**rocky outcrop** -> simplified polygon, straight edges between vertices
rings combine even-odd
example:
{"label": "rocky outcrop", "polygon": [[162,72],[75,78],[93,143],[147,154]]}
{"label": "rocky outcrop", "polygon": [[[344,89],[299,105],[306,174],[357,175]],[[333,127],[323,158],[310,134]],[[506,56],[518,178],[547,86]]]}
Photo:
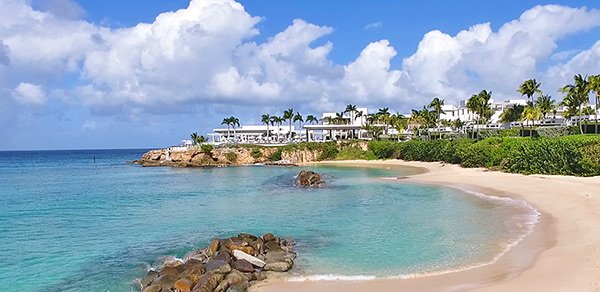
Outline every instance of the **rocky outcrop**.
{"label": "rocky outcrop", "polygon": [[172,260],[165,262],[160,269],[150,270],[139,282],[141,292],[178,291],[192,292],[211,291],[245,291],[255,282],[265,280],[270,272],[288,272],[293,266],[296,255],[293,251],[294,241],[285,240],[268,233],[260,237],[243,233],[234,237],[223,239],[214,239],[208,247],[194,251],[185,256],[185,260]]}
{"label": "rocky outcrop", "polygon": [[324,187],[326,182],[322,179],[321,175],[312,171],[304,170],[302,170],[297,176],[295,180],[295,184],[296,186],[307,187]]}
{"label": "rocky outcrop", "polygon": [[138,160],[133,161],[134,164],[138,164],[144,166],[161,166],[184,167],[204,167],[227,166],[245,165],[259,163],[264,163],[270,161],[270,157],[278,149],[265,147],[239,147],[225,148],[203,149],[194,147],[187,150],[183,150],[173,151],[168,148],[157,150],[151,150],[146,153]]}

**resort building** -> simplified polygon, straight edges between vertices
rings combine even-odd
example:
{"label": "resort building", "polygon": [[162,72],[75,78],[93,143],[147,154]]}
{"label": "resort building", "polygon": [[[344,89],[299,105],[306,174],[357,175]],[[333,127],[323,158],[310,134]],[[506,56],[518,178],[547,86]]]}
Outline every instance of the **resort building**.
{"label": "resort building", "polygon": [[322,114],[321,123],[316,125],[308,124],[304,125],[305,133],[305,137],[309,137],[310,141],[330,141],[350,139],[369,139],[368,132],[362,128],[366,125],[366,118],[368,114],[368,108],[357,108],[357,110],[353,112],[334,113],[330,112]]}
{"label": "resort building", "polygon": [[210,142],[215,144],[226,143],[239,143],[262,144],[277,144],[288,143],[302,138],[296,130],[293,124],[291,127],[291,138],[290,135],[290,126],[288,125],[275,126],[267,125],[245,125],[240,127],[220,128],[213,129],[213,133],[208,134]]}

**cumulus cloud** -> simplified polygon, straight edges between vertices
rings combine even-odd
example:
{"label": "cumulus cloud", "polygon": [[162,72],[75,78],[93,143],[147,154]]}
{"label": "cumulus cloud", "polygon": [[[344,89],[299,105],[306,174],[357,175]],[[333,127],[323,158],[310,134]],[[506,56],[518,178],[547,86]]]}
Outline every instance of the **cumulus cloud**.
{"label": "cumulus cloud", "polygon": [[[600,10],[552,5],[536,6],[494,31],[489,23],[477,24],[454,35],[435,30],[425,34],[414,54],[403,59],[401,68],[392,68],[391,63],[398,53],[388,39],[368,43],[357,58],[346,64],[337,64],[328,57],[335,45],[325,40],[335,29],[296,19],[284,30],[260,43],[253,40],[259,33],[257,26],[262,18],[248,14],[242,5],[232,0],[192,0],[187,8],[159,14],[152,23],[141,23],[131,27],[112,29],[76,19],[77,13],[63,15],[51,9],[42,9],[25,0],[2,0],[0,4],[0,90],[12,92],[14,100],[43,104],[49,99],[43,91],[56,89],[65,92],[71,105],[83,105],[100,114],[127,114],[138,117],[145,112],[170,113],[184,110],[191,105],[226,105],[277,106],[300,105],[314,110],[333,109],[350,102],[371,107],[387,105],[402,110],[420,106],[435,96],[446,98],[448,102],[457,102],[484,88],[494,91],[496,99],[515,97],[515,87],[525,79],[537,77],[550,87],[575,73],[591,71],[599,67],[598,44],[588,50],[573,54],[556,52],[560,39],[600,26]],[[62,8],[76,3],[70,0],[53,0]],[[548,70],[539,68],[540,63],[554,61]],[[382,24],[377,22],[367,25],[365,29],[376,28]],[[40,95],[31,94],[38,88]]]}
{"label": "cumulus cloud", "polygon": [[34,0],[31,5],[36,9],[42,11],[50,12],[56,16],[71,19],[79,19],[85,16],[86,14],[85,10],[74,0]]}
{"label": "cumulus cloud", "polygon": [[14,89],[13,94],[13,98],[18,102],[23,104],[34,105],[43,105],[46,101],[46,94],[41,86],[29,83],[24,83],[22,82]]}

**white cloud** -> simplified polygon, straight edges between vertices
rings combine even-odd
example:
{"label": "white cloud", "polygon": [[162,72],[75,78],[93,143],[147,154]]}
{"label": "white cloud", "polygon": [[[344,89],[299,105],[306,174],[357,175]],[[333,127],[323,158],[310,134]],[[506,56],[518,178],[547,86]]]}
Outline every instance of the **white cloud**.
{"label": "white cloud", "polygon": [[13,99],[20,103],[24,104],[33,105],[44,105],[46,101],[47,97],[45,92],[41,86],[29,83],[24,83],[22,82],[14,89],[13,94]]}
{"label": "white cloud", "polygon": [[79,19],[85,16],[86,14],[85,10],[74,0],[33,0],[32,4],[34,8],[38,10],[50,12],[56,16],[71,19]]}
{"label": "white cloud", "polygon": [[381,22],[375,22],[367,24],[364,28],[364,30],[376,29],[382,26],[384,24]]}
{"label": "white cloud", "polygon": [[[101,114],[122,113],[138,118],[146,111],[155,113],[180,111],[192,104],[211,105],[237,104],[260,106],[277,106],[300,105],[314,109],[333,109],[350,102],[374,107],[387,105],[404,111],[411,107],[419,107],[435,96],[446,98],[447,102],[457,102],[484,88],[493,91],[496,99],[514,97],[517,85],[527,78],[538,78],[551,89],[570,75],[599,69],[598,45],[574,55],[557,52],[559,41],[573,34],[600,26],[600,11],[552,5],[537,6],[523,13],[518,19],[502,25],[498,31],[493,31],[489,23],[477,24],[453,36],[437,30],[426,33],[414,54],[404,58],[400,68],[392,68],[391,62],[398,52],[388,40],[375,41],[367,45],[356,59],[346,64],[336,64],[328,57],[335,45],[322,39],[333,32],[333,28],[312,24],[298,18],[283,31],[261,43],[254,42],[260,17],[249,15],[242,5],[232,0],[192,0],[187,8],[161,14],[153,22],[120,29],[111,29],[61,15],[50,10],[42,11],[33,9],[26,0],[1,0],[0,5],[0,91],[13,92],[13,99],[43,105],[48,99],[42,88],[67,92],[72,96],[71,103],[78,102]],[[77,81],[68,88],[57,87],[66,76]],[[540,63],[553,61],[548,71],[539,68]],[[382,24],[377,22],[367,25],[365,29],[376,28]],[[56,0],[67,6],[74,1]],[[42,94],[32,94],[36,87]]]}

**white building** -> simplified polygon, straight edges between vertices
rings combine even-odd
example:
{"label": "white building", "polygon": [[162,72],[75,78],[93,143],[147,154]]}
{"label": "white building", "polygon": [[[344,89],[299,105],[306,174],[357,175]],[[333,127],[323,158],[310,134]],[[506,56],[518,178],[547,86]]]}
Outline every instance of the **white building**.
{"label": "white building", "polygon": [[[213,129],[214,133],[208,134],[210,142],[217,144],[222,143],[250,143],[273,144],[283,143],[290,139],[290,125],[280,125],[282,126],[260,125],[246,125],[234,128],[219,128]],[[293,124],[291,127],[292,139],[299,139],[298,134]]]}

